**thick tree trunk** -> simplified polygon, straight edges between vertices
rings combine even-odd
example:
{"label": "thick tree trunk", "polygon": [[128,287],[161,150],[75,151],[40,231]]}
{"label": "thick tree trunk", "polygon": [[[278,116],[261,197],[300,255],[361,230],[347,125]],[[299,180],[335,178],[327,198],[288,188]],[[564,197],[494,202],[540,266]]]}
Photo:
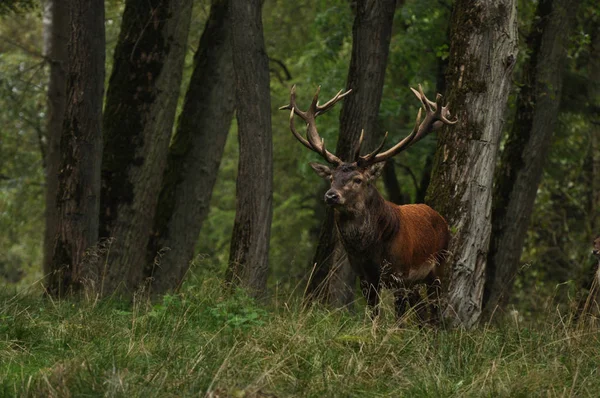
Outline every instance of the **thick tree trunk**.
{"label": "thick tree trunk", "polygon": [[103,278],[103,294],[111,293],[121,286],[133,290],[140,283],[146,263],[148,245],[167,158],[168,148],[178,100],[191,13],[192,0],[127,0],[125,7],[121,29],[114,55],[114,64],[107,93],[104,117],[105,143],[102,167],[102,191],[100,221],[100,236],[115,238],[106,261],[107,271]]}
{"label": "thick tree trunk", "polygon": [[[362,129],[365,129],[365,151],[378,144],[377,140],[383,138],[383,132],[378,131],[378,118],[392,29],[393,18],[396,4],[396,0],[384,0],[375,2],[367,0],[356,1],[356,14],[353,27],[353,43],[351,60],[348,75],[347,88],[354,90],[344,101],[340,116],[340,132],[335,153],[343,160],[350,160]],[[337,306],[349,305],[354,299],[354,283],[356,276],[349,266],[338,238],[333,219],[333,209],[328,209],[321,231],[315,255],[313,259],[314,269],[307,292],[310,296],[327,300]]]}
{"label": "thick tree trunk", "polygon": [[271,110],[268,59],[265,49],[262,22],[262,0],[235,1],[231,0],[230,5],[232,36],[233,66],[235,71],[239,149],[239,161],[236,191],[237,202],[236,214],[231,243],[229,265],[227,272],[227,279],[230,283],[244,287],[254,296],[263,295],[266,289],[270,235],[272,214],[272,186],[273,182]]}
{"label": "thick tree trunk", "polygon": [[58,185],[58,176],[60,161],[60,142],[66,105],[66,86],[68,62],[69,20],[69,5],[68,1],[50,0],[45,0],[43,14],[44,55],[49,61],[49,77],[47,97],[46,143],[44,160],[46,181],[45,206],[44,261],[43,265],[44,275],[51,271],[51,263],[58,223],[58,216],[56,204]]}
{"label": "thick tree trunk", "polygon": [[154,234],[149,248],[150,264],[160,249],[165,249],[158,265],[151,270],[150,275],[154,278],[153,287],[154,293],[163,293],[179,286],[193,258],[194,250],[202,224],[208,214],[210,201],[234,110],[234,77],[231,48],[228,0],[213,0],[209,17],[194,59],[195,66],[185,100],[177,131],[169,150],[168,163],[164,178],[155,220]]}
{"label": "thick tree trunk", "polygon": [[470,327],[476,324],[480,316],[487,254],[491,230],[492,181],[515,59],[518,50],[517,45],[516,0],[489,1],[456,0],[451,19],[450,54],[450,63],[447,75],[449,102],[458,119],[458,124],[439,133],[433,173],[426,201],[445,217],[453,231],[447,263],[449,272],[447,305],[443,313],[449,323]]}
{"label": "thick tree trunk", "polygon": [[541,0],[538,4],[534,25],[527,41],[531,54],[523,72],[523,80],[517,102],[517,109],[514,123],[503,152],[500,166],[496,173],[492,217],[493,227],[489,253],[483,304],[487,315],[493,314],[498,306],[503,307],[511,293],[539,184],[542,178],[543,166],[549,150],[553,133],[556,125],[562,89],[564,65],[567,55],[568,39],[578,5],[578,1],[566,0]]}
{"label": "thick tree trunk", "polygon": [[87,249],[96,244],[98,237],[98,216],[100,193],[100,166],[102,147],[102,104],[104,89],[105,36],[104,29],[104,3],[92,0],[72,0],[70,4],[70,38],[68,47],[69,61],[67,87],[67,102],[60,146],[61,161],[59,171],[56,203],[57,209],[57,232],[47,281],[49,294],[61,296],[68,292],[79,290],[86,279],[94,279],[94,271],[84,258]]}

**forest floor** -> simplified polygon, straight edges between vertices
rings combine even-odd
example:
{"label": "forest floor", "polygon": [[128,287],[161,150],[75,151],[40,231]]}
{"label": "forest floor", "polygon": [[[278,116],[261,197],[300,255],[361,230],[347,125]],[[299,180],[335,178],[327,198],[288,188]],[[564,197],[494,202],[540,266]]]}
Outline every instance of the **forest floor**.
{"label": "forest floor", "polygon": [[474,330],[419,328],[408,319],[403,327],[396,326],[390,306],[384,304],[382,316],[374,323],[362,312],[334,311],[315,306],[303,310],[298,299],[275,297],[266,305],[259,305],[241,293],[225,296],[219,280],[207,279],[188,286],[183,293],[165,296],[162,302],[152,304],[141,291],[129,305],[112,299],[99,301],[88,298],[59,301],[43,298],[39,292],[0,293],[0,397],[80,397],[84,396],[133,397],[171,397],[192,396],[225,397],[384,397],[577,396],[597,396],[600,389],[600,328],[574,326],[570,318],[553,312],[533,326],[515,318],[494,326],[481,326]]}

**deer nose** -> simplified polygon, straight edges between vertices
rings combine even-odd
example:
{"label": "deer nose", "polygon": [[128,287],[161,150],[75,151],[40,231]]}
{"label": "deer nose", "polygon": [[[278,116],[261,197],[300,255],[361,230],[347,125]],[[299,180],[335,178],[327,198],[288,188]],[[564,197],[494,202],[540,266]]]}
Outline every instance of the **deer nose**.
{"label": "deer nose", "polygon": [[337,192],[330,190],[326,192],[325,197],[325,202],[328,204],[335,204],[339,202],[339,195]]}
{"label": "deer nose", "polygon": [[592,249],[592,253],[593,255],[597,255],[599,254],[599,250],[595,249],[593,251]]}

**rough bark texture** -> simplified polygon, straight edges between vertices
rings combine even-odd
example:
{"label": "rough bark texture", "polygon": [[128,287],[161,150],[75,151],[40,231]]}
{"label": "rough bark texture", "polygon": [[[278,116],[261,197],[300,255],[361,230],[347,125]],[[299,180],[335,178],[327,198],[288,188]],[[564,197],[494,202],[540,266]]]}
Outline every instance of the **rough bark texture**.
{"label": "rough bark texture", "polygon": [[159,251],[163,251],[160,260],[150,271],[153,280],[153,292],[162,293],[179,286],[193,258],[194,250],[202,224],[208,213],[210,201],[234,110],[234,77],[231,48],[228,0],[213,0],[210,13],[194,59],[195,65],[175,136],[169,150],[168,162],[156,214],[154,231],[149,250],[149,264]]}
{"label": "rough bark texture", "polygon": [[46,207],[45,212],[44,257],[44,274],[49,274],[55,238],[57,233],[57,216],[56,200],[58,185],[58,174],[60,162],[60,142],[66,105],[66,86],[68,62],[69,20],[69,5],[68,1],[50,0],[45,0],[43,4],[44,54],[49,63],[49,77],[47,97],[46,145],[44,162],[46,181],[45,203]]}
{"label": "rough bark texture", "polygon": [[[340,115],[340,131],[335,154],[343,160],[349,160],[360,135],[361,129],[365,130],[365,150],[371,149],[383,136],[383,132],[379,132],[377,121],[382,94],[392,29],[393,18],[396,4],[395,0],[372,1],[368,0],[356,1],[356,14],[353,27],[353,47],[347,82],[347,89],[353,89],[352,94],[345,98]],[[338,238],[333,219],[333,209],[328,209],[322,227],[313,263],[315,267],[307,293],[311,296],[327,300],[337,306],[347,305],[354,300],[354,283],[357,276],[351,270]]]}
{"label": "rough bark texture", "polygon": [[528,38],[530,57],[524,68],[521,89],[517,101],[517,109],[514,123],[503,152],[501,163],[496,173],[493,203],[492,220],[493,224],[484,295],[484,305],[487,316],[493,314],[498,306],[503,307],[511,293],[537,192],[542,176],[544,162],[547,157],[557,120],[562,88],[564,65],[567,55],[568,38],[578,5],[578,1],[566,0],[541,0],[538,4],[534,26]]}
{"label": "rough bark texture", "polygon": [[96,244],[98,237],[98,218],[100,186],[100,166],[102,147],[102,102],[104,90],[105,35],[104,30],[104,3],[93,0],[73,0],[70,4],[70,38],[68,46],[69,60],[67,87],[67,102],[60,147],[61,160],[58,178],[58,188],[56,200],[57,212],[57,230],[47,282],[49,294],[61,296],[67,292],[79,290],[86,279],[94,277],[94,270],[87,266],[84,256],[87,249]]}
{"label": "rough bark texture", "polygon": [[230,262],[227,273],[227,279],[230,283],[244,287],[254,296],[259,296],[265,293],[267,280],[269,247],[272,213],[272,146],[271,113],[268,59],[265,49],[261,14],[262,0],[234,1],[230,1],[233,61],[235,73],[239,148],[240,152],[236,190],[237,204],[230,251]]}
{"label": "rough bark texture", "polygon": [[476,324],[480,316],[485,274],[485,269],[491,229],[492,180],[512,74],[517,52],[516,0],[486,1],[456,0],[451,19],[450,52],[450,63],[447,76],[451,109],[458,118],[458,124],[439,133],[433,173],[426,201],[445,217],[453,233],[450,245],[448,263],[451,275],[446,283],[448,288],[447,305],[444,311],[444,316],[450,324],[470,327]]}
{"label": "rough bark texture", "polygon": [[191,13],[192,0],[127,0],[125,7],[121,29],[114,55],[114,64],[107,93],[104,118],[105,141],[102,168],[102,191],[100,221],[100,236],[115,238],[107,263],[107,271],[103,278],[103,293],[110,293],[122,285],[131,291],[140,283],[147,257],[147,249],[167,158],[168,148],[178,100]]}

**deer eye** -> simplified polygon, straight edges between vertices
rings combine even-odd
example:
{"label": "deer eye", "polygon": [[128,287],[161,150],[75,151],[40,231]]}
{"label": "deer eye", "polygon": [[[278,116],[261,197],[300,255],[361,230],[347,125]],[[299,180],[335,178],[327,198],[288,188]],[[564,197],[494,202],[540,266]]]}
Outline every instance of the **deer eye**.
{"label": "deer eye", "polygon": [[358,178],[354,178],[356,179],[353,179],[353,182],[356,184],[360,184],[362,183],[362,179]]}

